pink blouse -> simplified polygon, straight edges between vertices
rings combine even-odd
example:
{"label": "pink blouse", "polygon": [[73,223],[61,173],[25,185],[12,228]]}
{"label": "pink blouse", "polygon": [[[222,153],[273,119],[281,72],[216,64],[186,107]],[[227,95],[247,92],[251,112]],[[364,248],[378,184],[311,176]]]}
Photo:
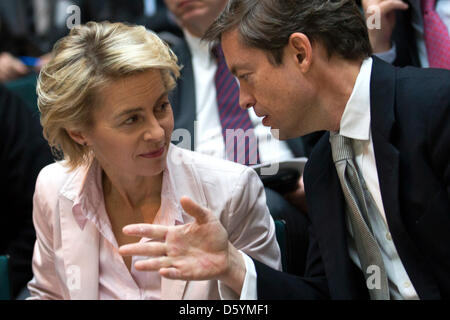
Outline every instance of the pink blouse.
{"label": "pink blouse", "polygon": [[[73,212],[76,220],[83,224],[88,220],[95,225],[100,235],[99,288],[99,300],[159,300],[161,296],[161,277],[158,272],[139,271],[134,268],[134,263],[147,257],[132,257],[131,274],[118,251],[119,247],[111,226],[108,214],[105,209],[102,185],[102,170],[96,161],[87,173],[85,183],[78,202],[74,204]],[[184,224],[183,218],[176,202],[169,173],[165,170],[163,176],[161,206],[154,220],[154,224],[171,226]],[[147,238],[142,238],[140,242],[152,241]]]}

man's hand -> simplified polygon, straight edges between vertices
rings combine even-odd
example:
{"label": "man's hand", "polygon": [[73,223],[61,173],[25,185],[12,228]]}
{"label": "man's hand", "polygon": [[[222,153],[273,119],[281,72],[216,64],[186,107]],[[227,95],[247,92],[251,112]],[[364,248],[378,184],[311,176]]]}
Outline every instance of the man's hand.
{"label": "man's hand", "polygon": [[289,202],[299,210],[304,213],[307,213],[306,195],[305,192],[303,180],[303,175],[302,175],[299,180],[297,189],[294,191],[289,193],[284,196],[287,201]]}
{"label": "man's hand", "polygon": [[28,68],[18,59],[14,57],[10,54],[6,52],[2,52],[4,53],[0,53],[0,82],[5,82],[14,80],[25,75],[29,72]]}
{"label": "man's hand", "polygon": [[362,6],[365,14],[366,20],[376,12],[379,10],[381,17],[379,28],[375,28],[369,25],[369,39],[374,53],[386,52],[390,50],[392,46],[392,42],[391,38],[396,21],[395,12],[397,10],[407,10],[410,6],[403,1],[399,0],[362,0]]}
{"label": "man's hand", "polygon": [[240,294],[245,277],[246,270],[244,260],[239,252],[228,240],[228,234],[218,219],[208,210],[203,208],[187,197],[183,197],[180,202],[184,210],[190,215],[195,218],[195,222],[179,226],[170,227],[158,225],[142,224],[126,226],[123,230],[124,235],[149,238],[153,241],[146,243],[137,243],[120,247],[119,253],[124,256],[144,256],[150,259],[135,262],[135,269],[142,271],[159,271],[160,275],[169,279],[190,280],[220,280],[238,294]]}

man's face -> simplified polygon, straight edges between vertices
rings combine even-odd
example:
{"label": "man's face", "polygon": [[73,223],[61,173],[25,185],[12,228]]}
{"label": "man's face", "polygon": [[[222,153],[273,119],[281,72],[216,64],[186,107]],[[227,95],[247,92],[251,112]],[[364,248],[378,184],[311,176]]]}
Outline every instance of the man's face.
{"label": "man's face", "polygon": [[[186,29],[192,33],[198,33],[197,30],[201,30],[201,33],[206,31],[206,30],[219,15],[226,5],[229,0],[165,0],[167,8],[173,13],[181,27]],[[203,36],[203,34],[193,34],[199,37]]]}
{"label": "man's face", "polygon": [[273,134],[277,137],[277,128],[279,132],[279,139],[284,140],[300,136],[311,132],[309,126],[312,108],[315,103],[315,91],[313,87],[304,77],[298,66],[298,60],[285,53],[282,65],[276,66],[271,63],[265,51],[245,46],[240,39],[237,30],[232,30],[222,35],[222,47],[230,70],[238,79],[240,83],[240,107],[246,109],[253,107],[255,112],[259,117],[263,117],[263,125],[271,127]]}

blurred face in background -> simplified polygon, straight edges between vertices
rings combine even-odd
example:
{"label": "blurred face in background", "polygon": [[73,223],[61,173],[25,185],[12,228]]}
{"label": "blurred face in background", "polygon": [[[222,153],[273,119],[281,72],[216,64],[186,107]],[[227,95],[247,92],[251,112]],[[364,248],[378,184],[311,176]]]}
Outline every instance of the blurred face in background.
{"label": "blurred face in background", "polygon": [[165,0],[167,8],[172,12],[181,28],[188,30],[193,35],[201,38],[208,28],[219,15],[225,7],[228,1],[229,0]]}

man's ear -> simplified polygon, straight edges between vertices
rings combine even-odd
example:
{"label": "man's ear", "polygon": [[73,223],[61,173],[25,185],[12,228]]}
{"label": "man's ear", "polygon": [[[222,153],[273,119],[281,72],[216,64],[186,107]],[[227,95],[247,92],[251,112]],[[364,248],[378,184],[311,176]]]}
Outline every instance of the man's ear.
{"label": "man's ear", "polygon": [[303,72],[307,72],[309,70],[312,60],[312,45],[309,39],[305,34],[301,33],[294,33],[290,36],[288,44],[290,53],[295,56],[296,62],[299,66]]}
{"label": "man's ear", "polygon": [[77,143],[83,146],[87,146],[88,144],[88,142],[84,134],[79,130],[65,129],[67,133],[70,137],[73,140]]}

